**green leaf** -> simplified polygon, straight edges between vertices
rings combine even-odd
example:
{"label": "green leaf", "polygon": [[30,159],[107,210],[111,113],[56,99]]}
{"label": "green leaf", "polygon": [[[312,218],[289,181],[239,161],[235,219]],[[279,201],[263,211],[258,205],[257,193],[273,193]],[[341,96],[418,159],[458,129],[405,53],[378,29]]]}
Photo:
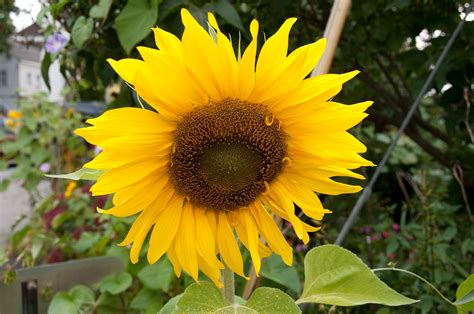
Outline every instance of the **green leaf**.
{"label": "green leaf", "polygon": [[64,222],[68,220],[73,216],[71,212],[65,211],[55,216],[52,221],[51,225],[54,230],[56,230],[63,225]]}
{"label": "green leaf", "polygon": [[55,175],[46,175],[47,177],[64,179],[75,180],[96,180],[105,172],[102,170],[94,169],[82,168],[72,173]]}
{"label": "green leaf", "polygon": [[38,256],[40,252],[42,247],[43,247],[44,241],[45,240],[44,235],[38,234],[33,238],[31,246],[31,254],[33,259],[36,259]]}
{"label": "green leaf", "polygon": [[233,5],[227,0],[218,0],[215,2],[206,4],[203,8],[206,11],[212,11],[216,13],[226,20],[230,24],[244,32],[245,30],[240,17],[237,11]]}
{"label": "green leaf", "polygon": [[0,265],[2,265],[6,263],[7,261],[8,263],[9,258],[8,258],[6,253],[5,250],[1,249],[0,252]]}
{"label": "green leaf", "polygon": [[456,292],[456,300],[453,304],[457,305],[460,310],[465,311],[470,311],[474,310],[474,274],[471,274],[467,279],[460,284]]}
{"label": "green leaf", "polygon": [[262,265],[260,275],[265,278],[269,279],[284,286],[289,288],[299,294],[300,294],[301,290],[300,279],[298,275],[297,271],[295,267],[289,267],[282,262],[281,258],[277,255],[272,255],[263,262]]}
{"label": "green leaf", "polygon": [[101,236],[97,233],[87,232],[83,232],[79,240],[73,245],[75,251],[79,253],[81,253],[85,252],[90,249],[93,245],[99,241]]}
{"label": "green leaf", "polygon": [[162,306],[161,301],[157,296],[158,294],[154,291],[143,287],[133,299],[130,304],[130,307],[134,309],[141,310],[146,310],[151,307],[155,308],[160,307],[154,312],[156,313],[160,310]]}
{"label": "green leaf", "polygon": [[179,294],[170,299],[163,307],[160,311],[159,313],[162,314],[170,314],[174,312],[176,310],[177,306],[177,302],[179,301],[183,294]]}
{"label": "green leaf", "polygon": [[175,310],[171,313],[179,313],[200,312],[205,313],[214,312],[218,310],[221,310],[227,307],[231,307],[231,304],[223,298],[222,292],[213,284],[209,282],[202,282],[198,283],[194,283],[187,287],[181,298],[177,301]]}
{"label": "green leaf", "polygon": [[162,258],[160,261],[152,265],[148,265],[141,269],[137,275],[140,280],[143,284],[146,287],[153,290],[161,290],[165,292],[169,291],[170,286],[173,276],[173,269],[170,263],[166,258]]}
{"label": "green leaf", "polygon": [[163,308],[160,313],[242,313],[302,313],[292,298],[280,290],[273,288],[259,288],[254,292],[246,304],[240,304],[243,302],[237,302],[232,304],[225,300],[222,293],[213,283],[207,282],[193,283],[186,289],[182,296],[178,296],[169,301]]}
{"label": "green leaf", "polygon": [[123,301],[120,297],[120,296],[108,294],[109,293],[104,293],[99,296],[99,297],[96,303],[95,311],[92,313],[102,314],[106,314],[125,313],[126,311],[123,307]]}
{"label": "green leaf", "polygon": [[147,1],[139,0],[129,0],[125,7],[115,20],[115,27],[120,43],[126,52],[129,54],[134,46],[146,37],[151,32],[151,28],[155,25],[158,15],[158,6],[161,0],[151,0]]}
{"label": "green leaf", "polygon": [[305,281],[303,293],[297,303],[320,303],[341,306],[352,306],[370,303],[381,304],[392,306],[396,306],[410,304],[417,302],[400,294],[383,283],[356,255],[341,247],[334,245],[325,245],[313,249],[307,253],[305,260]]}
{"label": "green leaf", "polygon": [[70,297],[68,293],[61,291],[54,296],[48,308],[48,314],[74,314],[79,313],[79,311],[71,296]]}
{"label": "green leaf", "polygon": [[273,288],[263,287],[255,290],[249,299],[245,306],[250,308],[260,313],[301,313],[301,311],[292,298],[280,290]]}
{"label": "green leaf", "polygon": [[93,29],[93,21],[91,18],[87,18],[87,20],[84,16],[80,16],[75,22],[72,28],[71,34],[72,40],[76,47],[80,49],[86,41],[91,36]]}
{"label": "green leaf", "polygon": [[51,7],[50,11],[54,19],[57,19],[62,10],[69,2],[69,0],[60,0],[62,1],[57,1],[57,2],[51,5]]}
{"label": "green leaf", "polygon": [[84,285],[79,285],[72,287],[69,291],[69,295],[73,300],[78,308],[85,304],[88,305],[93,305],[95,301],[95,297],[94,293],[91,288],[88,287]]}
{"label": "green leaf", "polygon": [[44,82],[49,90],[51,89],[50,85],[49,74],[49,69],[52,63],[52,59],[51,54],[47,53],[45,53],[41,63],[41,74]]}
{"label": "green leaf", "polygon": [[35,22],[37,25],[41,26],[41,24],[46,14],[50,9],[48,6],[43,6],[39,12],[36,17]]}
{"label": "green leaf", "polygon": [[112,3],[112,1],[110,0],[99,0],[99,3],[93,6],[92,7],[89,12],[89,16],[93,18],[98,18],[96,19],[104,18],[106,15]]}
{"label": "green leaf", "polygon": [[117,275],[112,275],[107,277],[102,281],[100,286],[100,290],[102,293],[107,292],[114,295],[118,294],[128,289],[132,283],[132,277],[129,273],[125,272]]}

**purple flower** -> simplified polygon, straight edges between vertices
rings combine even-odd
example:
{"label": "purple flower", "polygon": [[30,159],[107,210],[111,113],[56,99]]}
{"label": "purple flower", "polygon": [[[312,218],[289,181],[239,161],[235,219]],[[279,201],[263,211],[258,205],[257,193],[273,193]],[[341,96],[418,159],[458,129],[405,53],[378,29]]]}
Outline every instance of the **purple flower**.
{"label": "purple flower", "polygon": [[296,252],[302,252],[306,250],[307,248],[307,246],[303,244],[297,244],[295,248]]}
{"label": "purple flower", "polygon": [[49,53],[58,53],[64,49],[69,40],[68,39],[65,35],[58,33],[53,33],[52,35],[47,38],[45,45],[45,50]]}
{"label": "purple flower", "polygon": [[49,163],[44,163],[42,164],[41,164],[39,168],[41,172],[46,173],[48,173],[51,169],[51,167]]}
{"label": "purple flower", "polygon": [[400,231],[400,227],[397,223],[393,223],[392,225],[392,229],[395,233],[399,233]]}
{"label": "purple flower", "polygon": [[364,226],[366,227],[362,227],[360,230],[361,233],[367,235],[371,234],[372,232],[372,228],[368,226]]}

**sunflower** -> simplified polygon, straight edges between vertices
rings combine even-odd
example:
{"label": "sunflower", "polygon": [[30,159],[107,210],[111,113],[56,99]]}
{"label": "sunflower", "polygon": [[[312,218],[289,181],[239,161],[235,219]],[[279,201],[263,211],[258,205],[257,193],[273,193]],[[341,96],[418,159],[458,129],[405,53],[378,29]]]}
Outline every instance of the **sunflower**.
{"label": "sunflower", "polygon": [[121,245],[130,246],[131,262],[136,263],[145,240],[149,234],[147,257],[149,263],[155,263],[166,253],[178,277],[183,270],[198,281],[199,269],[218,285],[224,264],[239,275],[245,277],[241,251],[235,236],[249,252],[258,275],[262,259],[276,252],[288,266],[292,264],[292,249],[283,236],[274,218],[283,219],[291,223],[297,237],[305,243],[309,241],[309,233],[319,229],[302,221],[295,213],[295,204],[311,219],[318,221],[331,211],[324,208],[315,192],[332,195],[358,192],[362,187],[332,181],[331,177],[344,176],[364,179],[349,169],[373,165],[358,154],[366,151],[366,147],[346,131],[362,120],[371,102],[344,105],[330,100],[341,90],[342,84],[354,77],[357,71],[339,75],[329,74],[306,78],[320,58],[325,47],[324,39],[297,49],[287,55],[289,32],[296,19],[287,19],[278,31],[265,42],[257,58],[258,22],[253,20],[250,26],[252,40],[243,54],[235,54],[230,40],[221,32],[214,16],[209,14],[210,33],[202,27],[185,8],[181,12],[184,31],[181,40],[160,28],[153,28],[157,49],[137,47],[142,59],[108,60],[112,67],[154,110],[127,108],[109,110],[99,117],[86,121],[93,126],[76,130],[77,134],[93,144],[101,147],[103,151],[83,167],[104,170],[103,174],[91,188],[93,195],[113,194],[113,207],[99,212],[120,217],[138,215]]}

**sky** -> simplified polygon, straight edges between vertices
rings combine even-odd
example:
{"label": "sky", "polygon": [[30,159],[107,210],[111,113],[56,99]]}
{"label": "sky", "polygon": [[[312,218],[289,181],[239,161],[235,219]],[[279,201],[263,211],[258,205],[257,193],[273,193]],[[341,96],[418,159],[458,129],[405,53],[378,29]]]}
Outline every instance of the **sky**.
{"label": "sky", "polygon": [[37,15],[41,9],[42,5],[39,0],[15,0],[15,4],[20,10],[19,14],[11,14],[11,17],[15,26],[16,30],[19,31],[27,27],[32,24],[35,20]]}

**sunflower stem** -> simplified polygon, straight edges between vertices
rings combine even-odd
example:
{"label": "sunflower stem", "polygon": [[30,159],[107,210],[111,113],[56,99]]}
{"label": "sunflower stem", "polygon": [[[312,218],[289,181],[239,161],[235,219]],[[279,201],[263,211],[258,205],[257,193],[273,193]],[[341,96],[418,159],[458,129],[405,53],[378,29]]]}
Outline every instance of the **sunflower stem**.
{"label": "sunflower stem", "polygon": [[231,269],[226,266],[222,272],[223,274],[223,283],[224,287],[223,290],[224,298],[232,304],[234,304],[235,286],[234,273]]}

